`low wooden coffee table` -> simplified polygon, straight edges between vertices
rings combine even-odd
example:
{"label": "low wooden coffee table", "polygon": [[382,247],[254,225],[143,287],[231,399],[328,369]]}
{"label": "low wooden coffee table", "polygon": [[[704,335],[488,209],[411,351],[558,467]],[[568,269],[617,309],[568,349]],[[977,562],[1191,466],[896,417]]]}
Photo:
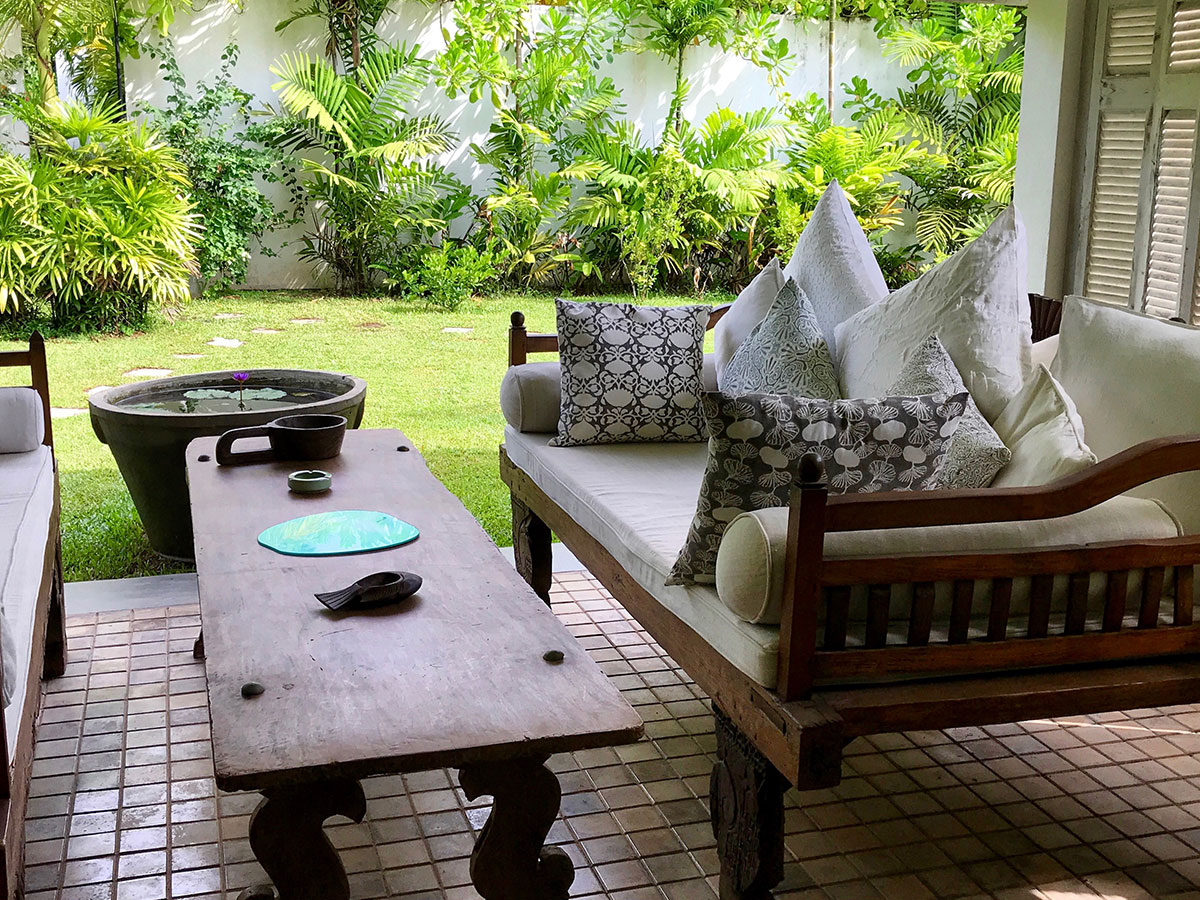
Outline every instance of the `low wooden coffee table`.
{"label": "low wooden coffee table", "polygon": [[[334,474],[333,491],[321,496],[296,496],[287,490],[286,474],[307,465],[287,462],[219,468],[212,459],[215,438],[196,439],[187,452],[216,783],[222,790],[257,790],[265,795],[250,823],[250,844],[283,900],[347,900],[348,878],[322,826],[335,813],[361,822],[367,805],[358,779],[373,775],[456,767],[466,797],[493,796],[492,812],[477,841],[469,869],[476,889],[487,900],[565,900],[575,872],[562,849],[542,846],[559,809],[560,787],[545,763],[550,754],[634,742],[642,733],[641,719],[553,614],[517,574],[461,503],[434,478],[404,435],[395,430],[349,431],[340,457],[316,464]],[[270,525],[302,515],[341,508],[386,511],[419,527],[422,536],[410,545],[372,553],[322,558],[284,556],[257,544],[257,535]],[[417,595],[399,604],[359,613],[331,613],[313,597],[380,570],[416,571],[425,581]],[[260,695],[244,699],[241,688],[252,681],[266,687]]]}

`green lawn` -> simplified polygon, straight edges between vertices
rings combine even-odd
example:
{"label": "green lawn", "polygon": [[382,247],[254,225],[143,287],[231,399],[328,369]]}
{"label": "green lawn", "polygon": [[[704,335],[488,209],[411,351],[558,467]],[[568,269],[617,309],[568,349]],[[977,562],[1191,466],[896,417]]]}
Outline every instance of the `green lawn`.
{"label": "green lawn", "polygon": [[[352,373],[368,380],[365,427],[395,427],[404,430],[424,456],[434,473],[458,496],[499,544],[510,544],[508,498],[497,473],[497,448],[504,430],[497,397],[506,362],[506,331],[511,310],[524,310],[530,330],[554,330],[553,297],[546,294],[503,294],[466,303],[456,312],[431,311],[386,300],[333,297],[303,292],[247,292],[215,300],[199,300],[137,335],[54,339],[48,349],[52,403],[59,408],[87,408],[86,391],[96,386],[128,383],[124,373],[137,368],[164,368],[182,374],[212,370],[265,367],[313,368]],[[68,580],[126,577],[180,570],[151,551],[110,452],[94,437],[87,414],[54,420],[54,434],[62,481],[64,561]],[[242,340],[242,346],[233,349],[206,345],[214,337]],[[669,296],[654,299],[659,303],[696,302]],[[280,334],[251,334],[254,328],[279,328]],[[321,318],[318,324],[293,324],[290,319]],[[471,333],[443,332],[444,328],[471,328]],[[174,354],[202,354],[199,359],[178,359]],[[16,349],[20,344],[0,341],[0,349]],[[241,319],[214,318],[223,313],[241,314]],[[705,302],[727,302],[723,294]]]}

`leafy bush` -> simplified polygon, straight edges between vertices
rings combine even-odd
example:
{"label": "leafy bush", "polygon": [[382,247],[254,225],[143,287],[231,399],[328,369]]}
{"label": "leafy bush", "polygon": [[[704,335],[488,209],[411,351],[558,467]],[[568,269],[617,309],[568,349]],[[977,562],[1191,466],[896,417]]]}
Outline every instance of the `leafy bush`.
{"label": "leafy bush", "polygon": [[33,151],[29,159],[0,153],[0,311],[19,309],[47,311],[54,327],[113,329],[140,323],[149,305],[182,302],[188,298],[188,278],[196,271],[193,250],[201,229],[185,195],[188,188],[186,170],[175,152],[148,126],[123,121],[112,108],[91,111],[78,104],[62,104],[58,112],[46,113],[27,100],[7,110],[27,122]]}
{"label": "leafy bush", "polygon": [[[267,233],[290,222],[288,214],[278,211],[259,187],[260,181],[270,184],[295,179],[282,168],[283,156],[276,148],[261,145],[265,129],[250,123],[248,110],[253,97],[233,84],[230,73],[238,59],[238,47],[231,45],[224,51],[218,76],[211,82],[202,82],[191,96],[169,43],[159,66],[165,80],[173,89],[163,110],[149,107],[146,111],[168,143],[175,147],[192,183],[191,199],[205,229],[197,250],[198,275],[204,291],[227,289],[246,279],[252,243],[259,243]],[[263,255],[275,255],[270,248],[259,245]]]}
{"label": "leafy bush", "polygon": [[334,276],[339,289],[361,294],[374,288],[375,266],[385,264],[415,237],[437,234],[465,203],[467,194],[463,186],[430,158],[450,148],[453,135],[438,116],[405,117],[406,109],[430,78],[430,63],[417,57],[417,49],[396,46],[364,52],[360,66],[347,75],[339,74],[330,63],[301,52],[285,57],[270,69],[280,80],[275,86],[284,108],[276,123],[278,145],[304,155],[299,162],[308,177],[303,186],[313,206],[313,229],[304,237],[298,256]]}
{"label": "leafy bush", "polygon": [[455,310],[467,299],[495,280],[500,273],[494,264],[494,255],[489,251],[480,252],[469,244],[445,242],[437,247],[426,246],[375,267],[383,273],[385,286],[394,294],[404,299],[418,300],[432,307],[448,310]]}

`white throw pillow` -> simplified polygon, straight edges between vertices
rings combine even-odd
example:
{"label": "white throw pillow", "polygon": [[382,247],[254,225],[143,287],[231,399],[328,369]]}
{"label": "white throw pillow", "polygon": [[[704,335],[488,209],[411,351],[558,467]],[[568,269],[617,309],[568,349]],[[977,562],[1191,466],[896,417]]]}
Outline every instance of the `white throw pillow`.
{"label": "white throw pillow", "polygon": [[997,433],[1012,451],[1012,460],[992,482],[992,487],[1012,487],[1042,485],[1087,468],[1097,463],[1097,457],[1084,441],[1084,426],[1072,400],[1044,366],[1039,367],[993,423]]}
{"label": "white throw pillow", "polygon": [[839,399],[838,379],[827,345],[810,303],[792,279],[788,279],[766,316],[742,343],[725,369],[719,388],[729,394],[765,393],[831,400]]}
{"label": "white throw pillow", "polygon": [[27,387],[2,387],[0,391],[0,453],[29,452],[42,444],[45,435],[44,414],[41,399],[37,392]]}
{"label": "white throw pillow", "polygon": [[1020,389],[1031,367],[1031,320],[1027,289],[1025,231],[1017,211],[1010,205],[980,237],[924,275],[839,325],[836,330],[835,357],[839,364],[843,394],[852,397],[884,395],[899,376],[908,357],[935,331],[950,355],[978,407],[991,422]]}
{"label": "white throw pillow", "polygon": [[[987,487],[1011,459],[1011,452],[982,414],[973,400],[968,397],[967,407],[951,440],[937,486],[946,489],[969,489]],[[964,382],[954,363],[936,335],[932,335],[910,358],[888,392],[889,396],[940,393],[952,395],[965,390]]]}
{"label": "white throw pillow", "polygon": [[[1108,305],[1073,297],[1064,303],[1059,348],[1051,370],[1070,394],[1087,429],[1088,442],[1099,458],[1106,458],[1146,440],[1173,435],[1200,433],[1200,330]],[[1200,534],[1200,472],[1187,472],[1136,487],[1129,494],[1159,500],[1179,518],[1187,534]]]}
{"label": "white throw pillow", "polygon": [[724,370],[738,348],[754,328],[763,320],[784,284],[781,266],[778,259],[772,259],[739,294],[734,302],[714,327],[714,357],[718,387],[721,383]]}
{"label": "white throw pillow", "polygon": [[[783,271],[784,280],[791,278],[810,301],[834,359],[838,358],[840,351],[835,340],[835,329],[842,322],[888,296],[887,285],[871,247],[840,186],[835,180],[829,185],[816,207]],[[846,396],[882,396],[878,391],[873,394],[850,394]]]}

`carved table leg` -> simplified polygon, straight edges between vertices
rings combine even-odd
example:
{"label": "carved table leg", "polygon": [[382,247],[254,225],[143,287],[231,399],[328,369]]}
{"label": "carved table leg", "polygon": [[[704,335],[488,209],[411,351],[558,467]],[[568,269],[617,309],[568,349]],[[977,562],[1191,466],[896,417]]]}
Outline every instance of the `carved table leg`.
{"label": "carved table leg", "polygon": [[487,794],[494,798],[492,812],[479,835],[470,861],[470,875],[476,891],[486,900],[567,900],[574,877],[573,863],[561,848],[543,845],[559,810],[561,790],[556,777],[543,765],[547,757],[465,766],[459,773],[460,786],[470,801]]}
{"label": "carved table leg", "polygon": [[203,630],[198,635],[194,643],[193,650],[193,658],[196,660],[205,660],[205,648]]}
{"label": "carved table leg", "polygon": [[[256,858],[273,882],[278,900],[349,900],[350,891],[348,879],[337,852],[323,830],[324,821],[334,815],[342,815],[361,823],[366,813],[365,797],[359,781],[343,780],[263,790],[264,798],[253,814],[249,828],[249,841]],[[258,886],[242,892],[240,900],[273,896],[268,886]]]}
{"label": "carved table leg", "polygon": [[52,578],[43,661],[43,678],[49,679],[61,676],[65,670],[66,660],[64,579],[61,555],[61,539],[56,546]]}
{"label": "carved table leg", "polygon": [[549,527],[522,502],[514,496],[512,500],[513,538],[514,555],[517,571],[533,589],[535,593],[549,605],[552,576],[552,562],[551,533]]}
{"label": "carved table leg", "polygon": [[710,784],[710,804],[712,824],[720,861],[720,900],[771,900],[771,889],[783,878],[784,821],[783,798],[787,781],[720,709],[714,706],[718,760],[713,769]]}

